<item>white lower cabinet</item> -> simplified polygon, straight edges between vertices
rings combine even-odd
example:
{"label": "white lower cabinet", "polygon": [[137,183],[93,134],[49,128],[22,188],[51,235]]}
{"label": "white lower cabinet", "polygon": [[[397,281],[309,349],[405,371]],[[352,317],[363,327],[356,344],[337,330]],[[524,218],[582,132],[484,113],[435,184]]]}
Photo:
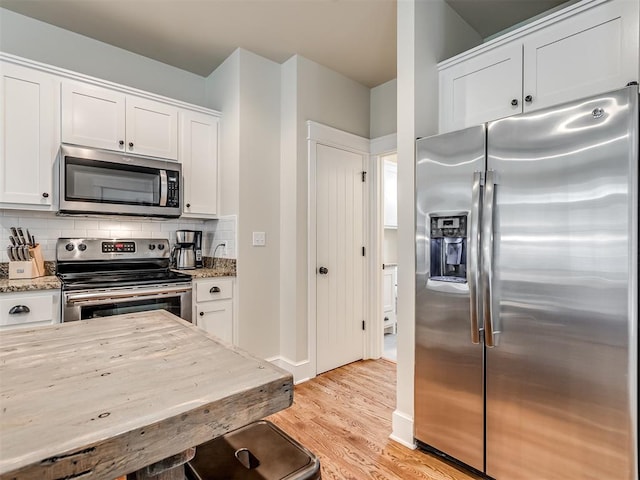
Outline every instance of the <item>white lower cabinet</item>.
{"label": "white lower cabinet", "polygon": [[5,293],[0,294],[0,330],[31,327],[54,324],[60,322],[60,292],[57,290],[44,290],[35,292]]}
{"label": "white lower cabinet", "polygon": [[198,327],[218,337],[222,340],[228,343],[233,343],[233,278],[218,277],[214,278],[198,279],[194,280],[193,288],[195,295],[194,310],[193,314],[194,322]]}

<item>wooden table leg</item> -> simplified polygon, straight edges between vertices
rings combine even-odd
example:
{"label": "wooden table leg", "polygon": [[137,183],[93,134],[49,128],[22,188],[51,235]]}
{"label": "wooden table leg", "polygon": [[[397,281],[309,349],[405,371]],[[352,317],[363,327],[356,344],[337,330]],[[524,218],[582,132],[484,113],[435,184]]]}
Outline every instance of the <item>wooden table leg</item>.
{"label": "wooden table leg", "polygon": [[173,456],[147,466],[146,467],[131,474],[127,475],[127,480],[184,480],[185,476],[184,471],[184,464],[190,460],[195,456],[195,447],[193,447]]}

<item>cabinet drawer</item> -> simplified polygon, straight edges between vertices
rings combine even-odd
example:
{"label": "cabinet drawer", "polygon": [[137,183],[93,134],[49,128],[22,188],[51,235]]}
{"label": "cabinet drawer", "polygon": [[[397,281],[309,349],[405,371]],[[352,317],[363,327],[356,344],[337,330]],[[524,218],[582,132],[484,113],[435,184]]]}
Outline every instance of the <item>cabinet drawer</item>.
{"label": "cabinet drawer", "polygon": [[198,327],[218,337],[228,343],[232,343],[233,339],[233,312],[232,300],[219,301],[202,304],[198,304],[196,308],[197,312],[195,322]]}
{"label": "cabinet drawer", "polygon": [[228,299],[232,298],[233,290],[233,279],[227,278],[218,278],[216,279],[198,280],[195,285],[196,295],[196,302],[198,303],[211,300],[215,300]]}
{"label": "cabinet drawer", "polygon": [[[28,296],[14,296],[0,297],[0,327],[4,327],[28,324],[47,321],[52,322],[55,317],[54,307],[55,303],[53,294],[44,294],[42,295]],[[11,313],[12,309],[14,313]]]}

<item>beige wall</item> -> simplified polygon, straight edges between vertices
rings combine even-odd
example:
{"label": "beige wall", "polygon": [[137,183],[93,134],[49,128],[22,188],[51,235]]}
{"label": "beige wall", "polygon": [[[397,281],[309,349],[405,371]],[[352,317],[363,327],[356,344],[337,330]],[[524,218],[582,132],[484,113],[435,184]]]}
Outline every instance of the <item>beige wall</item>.
{"label": "beige wall", "polygon": [[[237,339],[239,346],[264,359],[279,356],[279,318],[280,207],[279,190],[280,155],[280,65],[243,49],[238,49],[208,77],[206,86],[207,100],[222,112],[221,129],[221,215],[237,215],[237,275],[235,291],[238,321]],[[253,231],[266,232],[265,247],[253,247],[252,242]]]}
{"label": "beige wall", "polygon": [[307,323],[308,319],[307,304],[308,271],[307,258],[308,159],[306,122],[310,120],[361,136],[369,137],[370,102],[370,90],[354,81],[323,66],[298,55],[285,62],[282,71],[282,136],[283,168],[281,172],[281,192],[283,196],[283,214],[281,220],[281,337],[281,353],[288,363],[303,364],[309,360]]}
{"label": "beige wall", "polygon": [[397,79],[394,79],[371,89],[370,94],[370,138],[373,139],[398,132],[397,131]]}
{"label": "beige wall", "polygon": [[25,16],[0,8],[0,50],[7,53],[125,85],[202,106],[211,107],[205,101],[205,82],[203,77],[191,73],[125,50]]}
{"label": "beige wall", "polygon": [[442,0],[403,0],[398,2],[398,23],[397,27],[398,69],[397,85],[398,93],[398,309],[397,405],[393,417],[393,437],[408,445],[413,444],[413,385],[414,365],[415,255],[414,240],[415,236],[414,221],[414,146],[415,138],[437,133],[438,103],[437,63],[480,43],[481,37],[467,24]]}

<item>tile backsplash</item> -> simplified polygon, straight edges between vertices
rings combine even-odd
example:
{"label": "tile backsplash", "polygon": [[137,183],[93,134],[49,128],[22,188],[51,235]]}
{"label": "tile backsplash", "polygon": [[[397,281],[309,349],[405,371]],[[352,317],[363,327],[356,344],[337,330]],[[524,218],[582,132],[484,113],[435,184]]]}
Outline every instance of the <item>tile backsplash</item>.
{"label": "tile backsplash", "polygon": [[[212,257],[216,247],[222,242],[226,242],[226,247],[218,247],[215,257],[236,258],[236,237],[237,227],[236,215],[224,216],[214,220],[181,219],[171,220],[151,220],[147,219],[102,217],[87,218],[83,217],[59,217],[52,213],[11,210],[2,210],[0,213],[1,239],[0,247],[10,245],[9,238],[11,234],[10,227],[21,227],[29,230],[41,246],[45,261],[55,261],[55,247],[57,239],[61,237],[88,238],[156,238],[168,239],[172,245],[175,241],[175,231],[183,229],[203,230],[203,255]],[[6,248],[0,248],[0,262],[8,262]]]}

